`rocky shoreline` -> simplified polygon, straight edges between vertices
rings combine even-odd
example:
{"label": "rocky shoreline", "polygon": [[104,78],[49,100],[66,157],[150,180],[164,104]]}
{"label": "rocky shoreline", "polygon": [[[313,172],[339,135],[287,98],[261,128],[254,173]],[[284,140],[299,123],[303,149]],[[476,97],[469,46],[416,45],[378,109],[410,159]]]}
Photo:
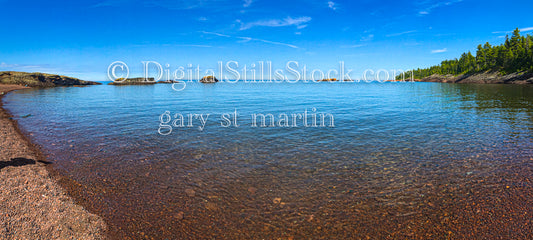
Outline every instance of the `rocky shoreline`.
{"label": "rocky shoreline", "polygon": [[82,207],[74,202],[53,178],[46,168],[49,163],[42,156],[37,148],[33,146],[27,138],[21,134],[15,122],[10,114],[2,108],[1,98],[9,91],[26,88],[18,85],[6,85],[0,84],[0,136],[1,140],[0,146],[0,238],[5,239],[106,239],[107,226],[101,217],[90,213]]}
{"label": "rocky shoreline", "polygon": [[470,75],[465,74],[456,76],[450,74],[448,75],[441,75],[435,74],[416,81],[427,82],[459,83],[489,84],[533,84],[533,72],[522,72],[503,75],[498,72],[483,72],[485,73],[468,74]]}
{"label": "rocky shoreline", "polygon": [[68,86],[73,86],[96,85],[101,85],[101,83],[81,80],[76,78],[66,76],[51,74],[35,72],[35,73],[22,72],[10,71],[0,72],[0,84],[4,84],[23,85],[29,87],[45,87]]}

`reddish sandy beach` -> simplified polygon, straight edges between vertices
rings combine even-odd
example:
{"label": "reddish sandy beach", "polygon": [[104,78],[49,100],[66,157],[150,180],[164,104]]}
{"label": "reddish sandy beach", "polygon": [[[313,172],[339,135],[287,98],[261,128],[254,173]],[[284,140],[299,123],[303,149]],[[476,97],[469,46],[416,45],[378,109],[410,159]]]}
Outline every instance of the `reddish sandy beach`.
{"label": "reddish sandy beach", "polygon": [[[2,108],[0,100],[0,229],[0,239],[105,239],[106,226],[101,217],[90,213],[75,203],[51,177],[45,166],[47,163],[32,146],[26,138],[20,134],[14,122],[10,119],[10,115]],[[0,98],[10,91],[25,88],[17,85],[0,85]]]}

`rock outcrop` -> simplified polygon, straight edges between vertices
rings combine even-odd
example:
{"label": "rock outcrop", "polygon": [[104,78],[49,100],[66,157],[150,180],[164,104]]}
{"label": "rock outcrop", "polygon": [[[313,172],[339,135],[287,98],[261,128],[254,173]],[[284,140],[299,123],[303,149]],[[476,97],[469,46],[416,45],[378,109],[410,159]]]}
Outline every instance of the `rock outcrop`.
{"label": "rock outcrop", "polygon": [[33,87],[44,87],[67,86],[92,85],[99,85],[102,83],[88,81],[84,81],[79,79],[66,76],[57,75],[44,73],[33,73],[21,72],[9,71],[0,72],[0,84],[13,84],[26,86]]}
{"label": "rock outcrop", "polygon": [[205,76],[198,82],[205,83],[215,83],[220,81],[215,77],[213,76]]}
{"label": "rock outcrop", "polygon": [[456,76],[452,75],[441,75],[435,74],[418,81],[427,82],[432,82],[455,83],[466,83],[489,84],[533,84],[533,72],[523,72],[515,73],[504,75],[498,72],[486,72],[482,73],[479,73],[467,75],[460,75]]}
{"label": "rock outcrop", "polygon": [[117,79],[113,82],[112,82],[107,85],[148,85],[155,84],[157,83],[154,78],[149,78],[145,79],[144,77],[140,77],[138,78],[126,78],[128,79],[121,78]]}
{"label": "rock outcrop", "polygon": [[339,81],[335,78],[330,78],[328,79],[323,79],[317,81],[319,82],[335,82]]}
{"label": "rock outcrop", "polygon": [[169,84],[176,83],[180,83],[180,81],[174,80],[160,80],[162,81],[158,81],[157,83],[162,84]]}

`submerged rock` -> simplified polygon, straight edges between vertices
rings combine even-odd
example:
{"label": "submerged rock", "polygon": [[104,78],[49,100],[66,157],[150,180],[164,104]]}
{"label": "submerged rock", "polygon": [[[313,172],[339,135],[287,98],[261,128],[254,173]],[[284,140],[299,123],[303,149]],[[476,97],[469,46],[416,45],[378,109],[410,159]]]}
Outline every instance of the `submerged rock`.
{"label": "submerged rock", "polygon": [[185,192],[189,197],[194,197],[196,193],[193,189],[186,189]]}
{"label": "submerged rock", "polygon": [[215,77],[213,76],[205,76],[199,81],[202,83],[215,83],[220,81]]}

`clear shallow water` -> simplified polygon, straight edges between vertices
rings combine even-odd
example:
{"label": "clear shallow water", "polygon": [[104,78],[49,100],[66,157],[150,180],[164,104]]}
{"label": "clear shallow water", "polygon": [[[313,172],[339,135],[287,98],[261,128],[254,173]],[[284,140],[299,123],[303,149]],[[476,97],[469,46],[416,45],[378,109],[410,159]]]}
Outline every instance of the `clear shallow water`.
{"label": "clear shallow water", "polygon": [[[510,222],[505,215],[514,217],[514,224],[532,220],[531,185],[533,148],[533,88],[529,86],[443,84],[437,83],[354,83],[272,84],[218,83],[213,85],[189,84],[184,91],[176,92],[167,84],[147,86],[101,86],[20,90],[3,97],[4,105],[34,142],[40,145],[45,155],[63,175],[71,179],[71,193],[89,209],[103,216],[111,224],[111,232],[115,237],[196,238],[275,238],[282,237],[349,238],[415,236],[436,237],[465,236]],[[335,128],[306,128],[302,126],[289,128],[255,128],[250,126],[252,113],[291,114],[313,109],[334,115]],[[166,111],[183,114],[196,113],[211,114],[203,131],[196,128],[174,128],[173,133],[166,136],[158,135],[159,117]],[[232,112],[239,112],[239,127],[221,128],[220,114]],[[532,233],[514,225],[503,230],[518,237]]]}

